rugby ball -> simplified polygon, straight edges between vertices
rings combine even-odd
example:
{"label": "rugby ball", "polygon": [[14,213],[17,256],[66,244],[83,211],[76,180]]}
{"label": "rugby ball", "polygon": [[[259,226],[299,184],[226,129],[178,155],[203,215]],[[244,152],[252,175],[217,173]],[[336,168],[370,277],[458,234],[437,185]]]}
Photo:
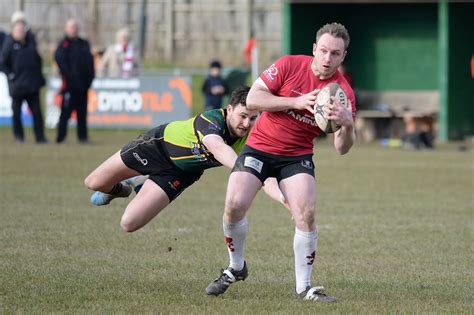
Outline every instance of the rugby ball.
{"label": "rugby ball", "polygon": [[341,104],[350,110],[351,110],[347,96],[343,89],[336,83],[329,83],[317,94],[314,111],[315,120],[319,128],[326,133],[333,133],[337,131],[341,126],[334,121],[330,120],[325,117],[324,107],[328,105],[333,103],[331,96],[333,96],[340,101]]}

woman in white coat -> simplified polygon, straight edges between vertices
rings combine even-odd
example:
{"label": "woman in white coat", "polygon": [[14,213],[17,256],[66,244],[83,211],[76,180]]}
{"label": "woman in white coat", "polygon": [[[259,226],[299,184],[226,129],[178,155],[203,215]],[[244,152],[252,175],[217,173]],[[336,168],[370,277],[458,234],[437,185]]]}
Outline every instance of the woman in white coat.
{"label": "woman in white coat", "polygon": [[139,55],[134,45],[130,41],[130,32],[126,27],[118,31],[116,35],[116,43],[108,47],[101,60],[99,68],[99,76],[104,77],[120,77],[125,78],[135,76],[138,74]]}

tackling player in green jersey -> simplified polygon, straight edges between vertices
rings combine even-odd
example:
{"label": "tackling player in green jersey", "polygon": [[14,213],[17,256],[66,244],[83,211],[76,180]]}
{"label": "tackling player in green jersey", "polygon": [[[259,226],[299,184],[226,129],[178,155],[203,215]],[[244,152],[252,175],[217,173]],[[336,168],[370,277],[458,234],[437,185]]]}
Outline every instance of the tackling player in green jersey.
{"label": "tackling player in green jersey", "polygon": [[[115,198],[129,196],[139,180],[144,181],[136,196],[127,206],[121,220],[121,227],[128,232],[136,231],[145,225],[189,186],[199,179],[205,169],[223,165],[232,169],[239,153],[245,143],[248,133],[258,116],[258,112],[246,109],[246,98],[250,87],[240,87],[232,93],[229,105],[224,109],[210,110],[185,121],[175,121],[152,129],[130,142],[95,169],[85,180],[85,186],[96,192],[91,196],[91,202],[96,205],[105,205]],[[264,190],[272,198],[285,204],[275,179],[271,178],[265,182]]]}

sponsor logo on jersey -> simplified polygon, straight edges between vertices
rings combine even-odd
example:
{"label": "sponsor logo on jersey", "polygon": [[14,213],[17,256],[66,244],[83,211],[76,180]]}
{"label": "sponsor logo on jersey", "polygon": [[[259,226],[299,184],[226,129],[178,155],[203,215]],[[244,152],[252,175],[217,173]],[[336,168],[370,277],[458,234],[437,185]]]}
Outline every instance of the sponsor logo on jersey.
{"label": "sponsor logo on jersey", "polygon": [[148,160],[144,158],[142,158],[137,154],[139,153],[133,152],[133,155],[136,159],[138,161],[144,166],[146,166],[148,164]]}
{"label": "sponsor logo on jersey", "polygon": [[197,157],[201,155],[201,153],[199,149],[199,147],[197,143],[193,142],[192,145],[193,143],[193,147],[191,149],[192,154],[196,156]]}
{"label": "sponsor logo on jersey", "polygon": [[303,123],[308,124],[312,126],[317,126],[315,119],[313,115],[302,114],[296,111],[292,110],[287,110],[287,114],[291,116],[296,120]]}
{"label": "sponsor logo on jersey", "polygon": [[251,168],[255,170],[259,173],[261,172],[263,166],[263,162],[253,157],[247,156],[244,161],[244,166]]}
{"label": "sponsor logo on jersey", "polygon": [[273,81],[274,79],[278,74],[278,68],[274,65],[276,64],[272,64],[269,68],[267,68],[264,72],[265,77],[270,81]]}
{"label": "sponsor logo on jersey", "polygon": [[200,145],[197,143],[193,143],[193,148],[191,148],[191,151],[194,156],[194,158],[200,161],[206,161],[207,159],[207,157],[205,156],[210,155],[205,147],[198,146]]}

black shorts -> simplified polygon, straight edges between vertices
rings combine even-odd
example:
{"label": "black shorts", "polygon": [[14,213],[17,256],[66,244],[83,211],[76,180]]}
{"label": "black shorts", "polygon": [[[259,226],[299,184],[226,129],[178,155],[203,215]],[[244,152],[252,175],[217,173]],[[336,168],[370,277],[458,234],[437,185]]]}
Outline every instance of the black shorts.
{"label": "black shorts", "polygon": [[188,187],[200,178],[203,172],[191,172],[182,170],[173,164],[164,146],[163,139],[164,130],[167,125],[161,125],[141,135],[134,140],[125,145],[120,151],[120,155],[125,165],[130,168],[135,170],[143,175],[149,175],[149,178],[165,191],[170,201],[174,200],[178,196]]}
{"label": "black shorts", "polygon": [[242,150],[231,172],[240,171],[248,172],[259,178],[262,183],[269,177],[275,177],[279,182],[284,179],[300,173],[305,173],[314,177],[314,167],[311,154],[299,156],[294,156],[290,157],[286,156],[275,155],[256,150],[247,145]]}

